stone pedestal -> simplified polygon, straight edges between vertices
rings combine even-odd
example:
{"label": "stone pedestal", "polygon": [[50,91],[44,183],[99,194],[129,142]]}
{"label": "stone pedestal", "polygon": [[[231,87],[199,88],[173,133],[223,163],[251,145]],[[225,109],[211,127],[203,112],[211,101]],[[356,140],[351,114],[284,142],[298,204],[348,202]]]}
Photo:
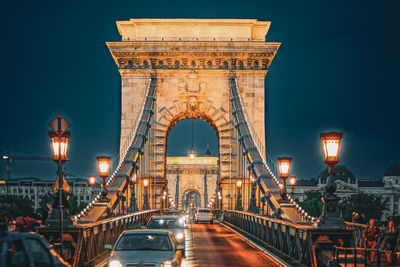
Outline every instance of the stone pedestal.
{"label": "stone pedestal", "polygon": [[327,194],[323,199],[324,204],[322,214],[320,218],[320,220],[318,224],[318,228],[323,229],[346,229],[346,226],[339,209],[339,204],[340,198],[333,194]]}
{"label": "stone pedestal", "polygon": [[[52,212],[47,219],[45,223],[47,227],[56,228],[60,228],[60,209],[58,208],[54,208]],[[63,228],[72,227],[73,225],[73,223],[67,210],[67,209],[64,208],[62,211],[63,215]]]}

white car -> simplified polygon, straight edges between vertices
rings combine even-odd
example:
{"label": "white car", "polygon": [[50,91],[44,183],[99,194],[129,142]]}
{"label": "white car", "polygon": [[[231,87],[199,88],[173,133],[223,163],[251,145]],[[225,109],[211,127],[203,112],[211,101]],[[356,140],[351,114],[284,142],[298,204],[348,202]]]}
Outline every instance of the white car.
{"label": "white car", "polygon": [[211,210],[209,209],[204,208],[200,208],[198,209],[197,209],[194,215],[194,221],[195,223],[202,222],[208,222],[212,224],[213,222],[213,214]]}
{"label": "white car", "polygon": [[[164,230],[129,230],[123,232],[118,239],[112,249],[111,255],[108,261],[108,267],[143,266],[177,267],[181,266],[183,245],[182,247],[178,245],[172,233],[172,232]],[[105,249],[111,249],[111,245],[105,245]]]}

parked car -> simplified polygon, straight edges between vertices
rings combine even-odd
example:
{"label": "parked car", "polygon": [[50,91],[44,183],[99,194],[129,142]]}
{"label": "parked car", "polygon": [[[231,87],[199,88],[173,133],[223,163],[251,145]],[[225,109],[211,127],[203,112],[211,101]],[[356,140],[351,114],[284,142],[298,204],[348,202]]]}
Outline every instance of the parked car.
{"label": "parked car", "polygon": [[177,244],[172,232],[165,230],[129,230],[123,232],[119,237],[114,246],[110,244],[105,245],[105,249],[112,249],[111,255],[108,261],[108,267],[146,266],[175,267],[181,266],[182,258],[182,253],[183,247]]}
{"label": "parked car", "polygon": [[194,221],[195,223],[202,222],[208,222],[212,224],[213,224],[213,214],[211,210],[209,209],[204,208],[200,208],[198,209],[197,209],[194,215]]}
{"label": "parked car", "polygon": [[11,267],[31,267],[37,266],[52,267],[69,266],[57,253],[44,238],[36,234],[25,232],[3,232],[0,236],[0,267]]}
{"label": "parked car", "polygon": [[167,230],[172,232],[179,245],[182,245],[184,249],[183,252],[185,251],[185,237],[184,224],[178,216],[152,216],[149,221],[146,227],[148,229],[158,229]]}

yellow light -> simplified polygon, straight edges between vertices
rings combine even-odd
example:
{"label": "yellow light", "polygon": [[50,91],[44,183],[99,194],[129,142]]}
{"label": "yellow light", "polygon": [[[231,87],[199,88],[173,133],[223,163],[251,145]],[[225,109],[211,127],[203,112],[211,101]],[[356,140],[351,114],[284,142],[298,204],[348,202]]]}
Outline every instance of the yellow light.
{"label": "yellow light", "polygon": [[58,160],[61,156],[61,160],[65,161],[68,160],[67,155],[68,143],[70,136],[69,132],[65,132],[60,138],[55,132],[51,132],[50,134],[52,151],[53,153],[53,160]]}
{"label": "yellow light", "polygon": [[341,140],[343,136],[343,133],[337,132],[330,132],[328,133],[322,133],[320,136],[322,142],[324,154],[324,160],[329,166],[329,164],[333,164],[333,165],[339,162],[339,152],[340,148]]}
{"label": "yellow light", "polygon": [[289,179],[289,183],[292,187],[293,186],[296,184],[296,177],[295,176],[291,176]]}
{"label": "yellow light", "polygon": [[135,174],[131,177],[131,181],[134,182],[136,181],[136,173],[133,173]]}
{"label": "yellow light", "polygon": [[143,182],[143,184],[146,188],[149,184],[149,180],[148,179],[144,179]]}
{"label": "yellow light", "polygon": [[278,165],[281,179],[282,178],[284,178],[284,179],[289,177],[289,173],[291,162],[292,159],[288,157],[280,157],[282,158],[278,158]]}
{"label": "yellow light", "polygon": [[242,181],[241,180],[237,180],[236,184],[237,186],[237,188],[241,188],[242,184]]}
{"label": "yellow light", "polygon": [[96,181],[96,177],[94,176],[90,176],[88,182],[90,183],[88,184],[92,186],[95,185]]}
{"label": "yellow light", "polygon": [[102,177],[108,177],[109,175],[110,164],[111,158],[106,156],[99,156],[101,157],[97,157],[98,162],[99,176]]}
{"label": "yellow light", "polygon": [[189,158],[192,160],[194,160],[196,156],[196,153],[193,151],[192,150],[189,154]]}

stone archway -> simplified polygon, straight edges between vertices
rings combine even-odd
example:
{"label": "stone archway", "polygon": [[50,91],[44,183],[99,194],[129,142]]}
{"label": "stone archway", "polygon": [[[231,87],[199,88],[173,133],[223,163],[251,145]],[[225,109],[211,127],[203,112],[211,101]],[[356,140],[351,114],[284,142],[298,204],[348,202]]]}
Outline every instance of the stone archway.
{"label": "stone archway", "polygon": [[201,207],[201,197],[200,193],[196,190],[192,189],[189,189],[182,194],[182,209],[186,212],[192,211],[196,209]]}
{"label": "stone archway", "polygon": [[121,95],[122,99],[120,153],[125,153],[124,146],[136,125],[145,97],[151,75],[157,78],[154,114],[155,124],[150,126],[154,134],[154,139],[152,155],[154,162],[151,173],[155,193],[160,197],[166,182],[166,141],[169,130],[175,123],[184,118],[204,118],[215,128],[218,136],[219,154],[219,170],[218,179],[223,183],[233,177],[232,171],[234,163],[232,150],[235,140],[232,115],[235,111],[231,110],[229,78],[233,71],[237,79],[237,87],[248,119],[261,146],[265,148],[265,133],[264,106],[265,78],[269,67],[280,45],[278,42],[266,42],[265,38],[271,22],[264,21],[235,19],[131,19],[127,21],[118,21],[117,25],[123,41],[106,42],[121,74]]}

